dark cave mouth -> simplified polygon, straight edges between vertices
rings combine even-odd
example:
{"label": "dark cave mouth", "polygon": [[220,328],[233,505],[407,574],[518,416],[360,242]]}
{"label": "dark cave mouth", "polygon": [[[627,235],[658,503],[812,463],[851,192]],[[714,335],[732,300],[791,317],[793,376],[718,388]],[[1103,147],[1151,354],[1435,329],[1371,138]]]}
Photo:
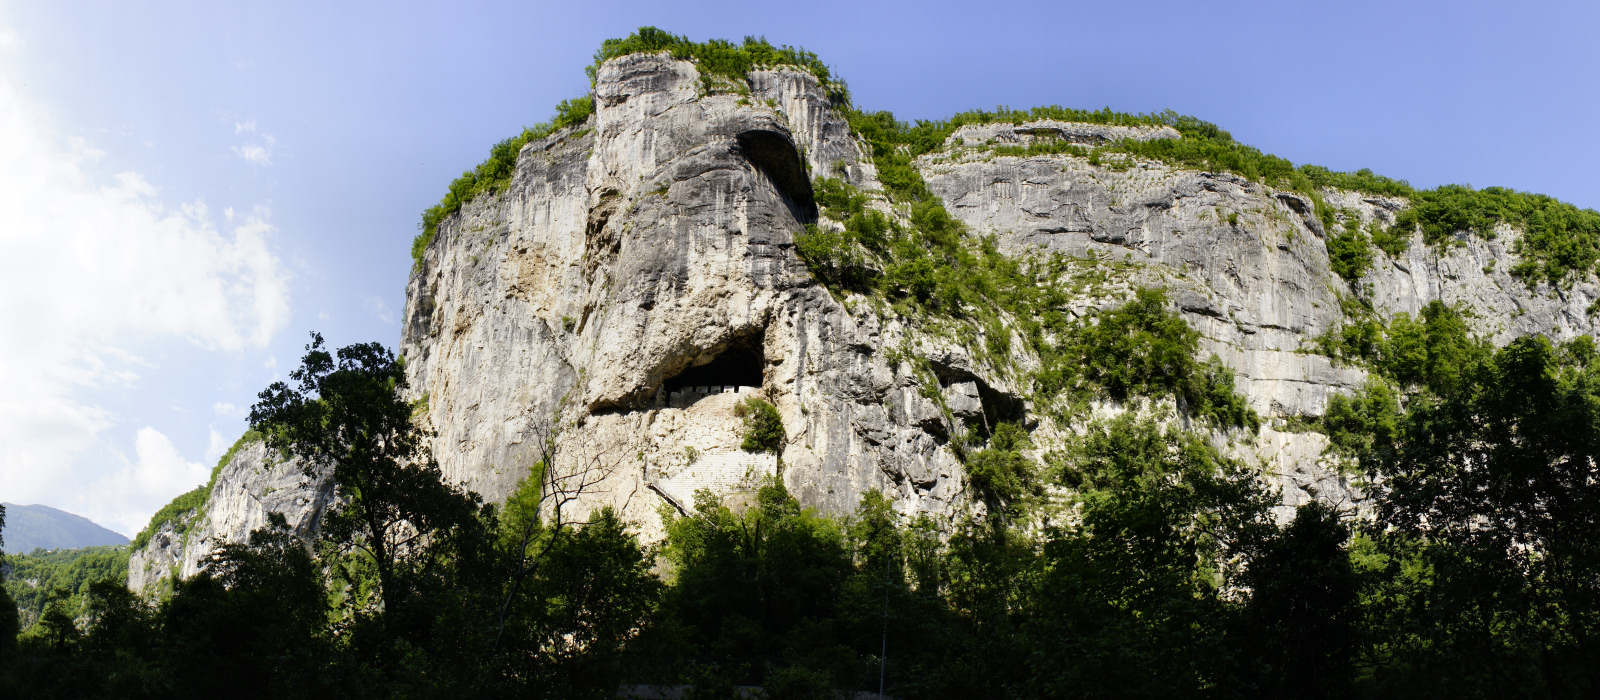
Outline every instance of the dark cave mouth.
{"label": "dark cave mouth", "polygon": [[663,382],[663,390],[668,395],[688,389],[707,387],[761,387],[764,381],[764,356],[762,344],[757,339],[747,339],[733,343],[704,362],[692,365]]}
{"label": "dark cave mouth", "polygon": [[739,149],[748,160],[768,176],[797,221],[804,224],[817,222],[818,212],[806,167],[793,142],[788,136],[779,132],[763,129],[753,129],[737,134],[736,141]]}

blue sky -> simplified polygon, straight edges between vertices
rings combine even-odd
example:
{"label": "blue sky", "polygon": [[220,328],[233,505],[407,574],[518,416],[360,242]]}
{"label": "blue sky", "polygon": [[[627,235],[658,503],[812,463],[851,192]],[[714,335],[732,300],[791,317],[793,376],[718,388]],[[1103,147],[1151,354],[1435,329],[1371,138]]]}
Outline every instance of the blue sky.
{"label": "blue sky", "polygon": [[59,506],[131,535],[169,498],[204,481],[217,456],[238,436],[255,393],[296,364],[307,330],[322,330],[333,345],[372,339],[395,345],[418,213],[437,200],[453,177],[482,159],[491,144],[551,115],[554,103],[587,90],[583,69],[601,40],[650,24],[698,39],[755,35],[812,49],[848,81],[856,104],[915,120],[981,107],[1051,104],[1141,112],[1171,108],[1216,122],[1247,143],[1294,160],[1344,169],[1367,168],[1423,186],[1460,182],[1544,192],[1586,207],[1600,207],[1600,139],[1595,139],[1600,13],[1592,3],[1162,3],[557,3],[356,4],[352,3],[14,3],[0,4],[0,324],[0,500]]}

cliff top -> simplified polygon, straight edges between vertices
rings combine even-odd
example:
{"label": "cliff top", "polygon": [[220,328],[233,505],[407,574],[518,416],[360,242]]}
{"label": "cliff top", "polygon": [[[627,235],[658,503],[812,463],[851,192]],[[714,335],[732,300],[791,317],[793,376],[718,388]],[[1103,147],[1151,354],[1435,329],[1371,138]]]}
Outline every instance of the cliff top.
{"label": "cliff top", "polygon": [[[1510,270],[1531,288],[1543,283],[1562,288],[1595,271],[1600,262],[1600,212],[1579,208],[1547,196],[1498,187],[1476,189],[1467,185],[1447,185],[1432,189],[1416,189],[1404,180],[1386,177],[1365,169],[1345,173],[1310,164],[1299,164],[1240,143],[1216,124],[1169,110],[1150,114],[1121,113],[1110,109],[1088,110],[1051,105],[1029,109],[1000,108],[959,113],[946,120],[902,122],[887,111],[867,112],[852,105],[845,83],[812,52],[750,36],[739,43],[717,39],[698,42],[647,25],[628,37],[604,40],[586,71],[593,82],[604,62],[633,54],[662,53],[693,63],[700,72],[703,93],[749,93],[748,73],[762,68],[789,67],[814,75],[856,132],[869,145],[890,194],[905,200],[914,178],[901,177],[913,158],[943,149],[956,131],[967,126],[1006,123],[1020,125],[1046,121],[1132,127],[1169,127],[1179,138],[1149,138],[1135,135],[1091,144],[1059,136],[1031,137],[1026,144],[999,144],[999,155],[1073,155],[1088,158],[1107,153],[1120,153],[1196,170],[1230,172],[1265,185],[1306,195],[1326,228],[1333,231],[1339,213],[1325,202],[1324,192],[1333,189],[1404,200],[1407,205],[1390,228],[1351,233],[1330,242],[1329,246],[1363,250],[1369,242],[1393,257],[1402,253],[1416,229],[1430,245],[1451,245],[1465,233],[1491,239],[1503,224],[1523,231],[1514,249],[1520,258]],[[587,122],[595,109],[591,95],[561,102],[554,117],[492,147],[488,160],[454,180],[442,201],[424,212],[412,246],[413,258],[419,260],[443,219],[480,194],[501,192],[509,185],[518,152],[527,143]],[[1366,263],[1357,255],[1341,274],[1358,278]]]}

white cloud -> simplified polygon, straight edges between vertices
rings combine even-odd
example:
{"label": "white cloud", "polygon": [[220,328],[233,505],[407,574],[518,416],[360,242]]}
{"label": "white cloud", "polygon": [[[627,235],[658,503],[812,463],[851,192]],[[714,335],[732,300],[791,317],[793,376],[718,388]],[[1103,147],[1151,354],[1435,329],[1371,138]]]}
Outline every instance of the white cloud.
{"label": "white cloud", "polygon": [[277,141],[271,133],[258,132],[257,123],[253,120],[241,122],[234,122],[234,135],[247,135],[256,137],[253,142],[246,142],[231,147],[232,151],[242,159],[253,164],[263,166],[272,165],[272,148]]}
{"label": "white cloud", "polygon": [[201,463],[186,460],[168,437],[156,429],[147,426],[139,429],[135,437],[133,459],[121,455],[119,469],[99,479],[94,486],[96,513],[91,519],[125,534],[135,534],[144,527],[154,511],[177,495],[209,481],[209,469]]}
{"label": "white cloud", "polygon": [[386,303],[382,298],[375,296],[369,296],[366,300],[366,306],[382,323],[391,325],[395,324],[397,320],[394,312]]}
{"label": "white cloud", "polygon": [[0,296],[0,387],[0,482],[6,500],[55,504],[127,532],[136,531],[151,512],[207,474],[182,458],[164,434],[147,427],[134,434],[135,461],[108,434],[120,420],[106,405],[110,390],[127,391],[151,365],[132,349],[160,345],[181,350],[166,355],[181,363],[189,352],[263,348],[289,321],[288,276],[270,242],[274,234],[269,211],[260,207],[220,228],[202,201],[172,205],[154,184],[134,171],[108,176],[96,169],[104,154],[80,139],[61,134],[0,61],[0,182],[0,277],[6,288]]}
{"label": "white cloud", "polygon": [[243,414],[243,409],[233,403],[227,402],[217,402],[213,404],[213,413],[218,416],[228,417],[239,416]]}
{"label": "white cloud", "polygon": [[208,426],[208,445],[205,452],[205,461],[208,463],[215,463],[228,448],[232,444],[213,426]]}
{"label": "white cloud", "polygon": [[241,158],[248,162],[258,165],[271,165],[271,151],[264,146],[257,144],[248,144],[246,145],[236,146],[232,147],[233,152]]}

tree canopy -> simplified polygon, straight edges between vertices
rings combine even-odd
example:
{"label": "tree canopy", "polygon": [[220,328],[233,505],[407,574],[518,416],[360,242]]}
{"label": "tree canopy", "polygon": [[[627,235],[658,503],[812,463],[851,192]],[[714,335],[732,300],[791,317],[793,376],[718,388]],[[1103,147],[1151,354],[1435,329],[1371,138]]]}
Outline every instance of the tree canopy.
{"label": "tree canopy", "polygon": [[594,479],[550,447],[504,506],[493,506],[442,480],[404,401],[404,373],[388,351],[371,343],[328,352],[315,336],[291,381],[266,388],[251,417],[270,445],[306,460],[308,479],[330,478],[336,498],[314,543],[295,537],[279,515],[244,542],[219,547],[202,572],[156,602],[138,599],[115,580],[86,584],[79,609],[52,602],[0,660],[0,690],[32,697],[127,697],[212,695],[400,697],[452,695],[610,698],[631,684],[681,687],[694,697],[727,697],[739,686],[762,686],[770,697],[830,697],[838,691],[878,691],[901,697],[1458,696],[1588,697],[1597,688],[1595,633],[1600,617],[1600,474],[1600,353],[1587,338],[1558,344],[1531,336],[1494,350],[1468,341],[1446,315],[1427,313],[1384,330],[1389,369],[1330,421],[1338,454],[1357,463],[1370,484],[1372,519],[1314,500],[1281,521],[1272,515],[1278,501],[1263,474],[1221,452],[1207,435],[1133,413],[1086,424],[1070,448],[1035,458],[1024,426],[1001,422],[967,457],[975,509],[947,520],[897,511],[894,499],[869,491],[849,516],[829,516],[806,508],[776,479],[749,499],[700,493],[692,513],[667,515],[665,541],[646,549],[612,510],[575,514],[573,493]]}

